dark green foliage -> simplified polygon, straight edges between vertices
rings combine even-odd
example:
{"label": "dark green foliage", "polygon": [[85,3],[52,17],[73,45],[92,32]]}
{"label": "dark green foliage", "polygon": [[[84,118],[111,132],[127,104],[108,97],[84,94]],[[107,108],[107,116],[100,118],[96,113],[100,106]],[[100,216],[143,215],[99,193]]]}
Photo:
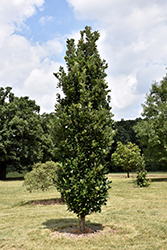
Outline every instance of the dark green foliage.
{"label": "dark green foliage", "polygon": [[105,79],[106,75],[105,70],[107,66],[106,62],[100,58],[97,48],[96,43],[99,38],[99,31],[91,32],[91,27],[86,27],[84,31],[81,31],[81,37],[76,47],[74,39],[67,40],[67,49],[65,59],[67,67],[67,74],[61,66],[58,73],[54,74],[59,81],[58,85],[64,93],[64,98],[58,95],[57,102],[55,106],[55,117],[53,121],[53,135],[55,146],[55,155],[62,164],[58,170],[58,188],[63,195],[67,204],[69,210],[74,212],[80,217],[82,222],[87,214],[94,212],[101,212],[101,205],[106,203],[106,198],[109,187],[109,183],[105,175],[106,171],[105,164],[105,158],[110,148],[113,141],[114,132],[112,128],[112,114],[109,105],[110,98],[108,95],[109,90]]}
{"label": "dark green foliage", "polygon": [[150,185],[150,181],[146,179],[147,172],[145,168],[145,163],[143,155],[138,162],[137,165],[137,178],[135,182],[136,183],[138,187],[148,187]]}
{"label": "dark green foliage", "polygon": [[101,206],[106,204],[107,200],[107,191],[109,188],[109,183],[107,179],[104,175],[104,167],[101,166],[97,167],[89,165],[86,166],[78,164],[78,158],[71,160],[67,160],[65,166],[59,164],[58,173],[57,171],[58,177],[57,183],[58,189],[63,195],[68,207],[68,210],[73,212],[78,215],[87,215],[93,212],[101,212]]}
{"label": "dark green foliage", "polygon": [[58,167],[58,163],[56,163],[52,161],[48,161],[45,163],[36,163],[33,167],[31,172],[27,173],[24,177],[24,185],[28,191],[32,192],[34,190],[40,190],[45,191],[49,189],[49,188],[56,187],[57,171]]}
{"label": "dark green foliage", "polygon": [[116,130],[116,133],[114,137],[114,143],[113,143],[109,153],[107,156],[108,163],[107,166],[109,172],[122,172],[123,170],[124,169],[120,166],[115,165],[110,159],[111,159],[111,155],[116,151],[118,141],[119,141],[124,145],[130,142],[134,144],[138,145],[142,153],[142,149],[140,145],[137,136],[136,138],[136,134],[134,131],[133,126],[142,118],[138,118],[134,120],[127,120],[121,119],[121,121],[116,121],[114,125],[114,129]]}
{"label": "dark green foliage", "polygon": [[143,109],[142,115],[144,119],[138,122],[134,129],[138,136],[140,140],[140,144],[143,146],[146,163],[153,164],[160,164],[165,170],[167,165],[167,77],[166,75],[160,83],[155,82],[150,90],[150,93],[146,95],[146,102],[142,105]]}
{"label": "dark green foliage", "polygon": [[40,136],[41,145],[40,143],[42,153],[42,157],[40,161],[44,163],[44,162],[53,160],[51,161],[57,162],[56,156],[55,158],[53,155],[53,144],[51,132],[51,126],[52,114],[43,113],[40,117],[40,122],[42,129],[42,133]]}
{"label": "dark green foliage", "polygon": [[49,154],[51,157],[51,153],[52,141],[50,135],[46,131],[44,127],[44,121],[39,114],[40,107],[33,101],[26,97],[15,97],[13,93],[11,93],[11,88],[7,87],[6,89],[0,87],[0,152],[1,156],[0,161],[0,179],[5,179],[6,175],[6,169],[7,171],[11,170],[19,172],[26,169],[31,169],[31,165],[36,162],[44,160],[45,156]]}
{"label": "dark green foliage", "polygon": [[140,120],[141,120],[141,118],[137,118],[134,120],[127,120],[121,119],[121,121],[117,121],[115,124],[115,127],[117,130],[116,136],[114,138],[115,141],[119,141],[123,143],[124,145],[129,142],[133,143],[137,145],[139,144],[139,143],[137,139],[136,134],[133,128],[136,123]]}

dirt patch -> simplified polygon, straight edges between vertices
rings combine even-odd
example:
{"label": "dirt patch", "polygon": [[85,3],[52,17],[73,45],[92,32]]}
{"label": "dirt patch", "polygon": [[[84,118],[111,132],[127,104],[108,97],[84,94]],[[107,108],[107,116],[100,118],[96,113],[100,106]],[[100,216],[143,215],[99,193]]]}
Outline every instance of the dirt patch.
{"label": "dirt patch", "polygon": [[54,238],[59,238],[63,237],[70,238],[83,238],[83,237],[87,238],[91,237],[95,237],[103,235],[116,233],[119,230],[117,229],[116,229],[108,227],[103,227],[103,229],[96,227],[90,227],[86,226],[85,231],[84,233],[80,231],[80,229],[76,226],[70,226],[72,227],[61,228],[63,229],[58,229],[50,234]]}
{"label": "dirt patch", "polygon": [[33,201],[32,200],[31,205],[63,205],[66,203],[60,198],[55,198],[57,199],[45,200],[39,200]]}

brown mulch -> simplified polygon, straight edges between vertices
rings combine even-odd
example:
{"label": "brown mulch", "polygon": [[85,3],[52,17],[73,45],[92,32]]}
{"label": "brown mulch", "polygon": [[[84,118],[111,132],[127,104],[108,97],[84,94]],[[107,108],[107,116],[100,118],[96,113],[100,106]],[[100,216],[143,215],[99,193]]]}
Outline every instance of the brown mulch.
{"label": "brown mulch", "polygon": [[86,227],[84,232],[81,232],[79,228],[76,226],[70,226],[72,227],[68,227],[61,229],[57,230],[51,233],[51,236],[54,238],[59,238],[63,237],[70,238],[83,238],[83,237],[87,238],[92,237],[99,236],[103,235],[116,233],[118,230],[113,228],[107,227],[100,228],[98,227]]}
{"label": "brown mulch", "polygon": [[32,201],[31,204],[34,205],[63,205],[66,203],[60,198],[54,198],[56,199],[40,200]]}

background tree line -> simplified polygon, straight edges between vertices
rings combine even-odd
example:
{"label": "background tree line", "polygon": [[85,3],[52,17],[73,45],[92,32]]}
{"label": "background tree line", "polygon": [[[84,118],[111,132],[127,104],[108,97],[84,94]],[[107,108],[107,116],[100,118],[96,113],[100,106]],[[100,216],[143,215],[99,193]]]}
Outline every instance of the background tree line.
{"label": "background tree line", "polygon": [[40,108],[34,101],[29,99],[29,97],[16,97],[12,91],[11,87],[2,88],[1,86],[0,91],[0,179],[3,180],[6,178],[6,174],[11,171],[15,171],[19,172],[26,171],[31,171],[33,163],[42,162],[53,159],[52,152],[52,145],[53,147],[52,139],[50,133],[50,121],[49,116],[51,116],[47,114],[39,115]]}
{"label": "background tree line", "polygon": [[[116,134],[114,138],[114,143],[113,143],[109,153],[106,158],[108,171],[111,172],[123,172],[123,168],[121,165],[117,167],[111,159],[112,154],[116,151],[118,143],[119,142],[120,142],[124,145],[126,145],[130,142],[137,145],[141,151],[141,154],[145,153],[147,156],[146,151],[151,151],[147,149],[148,147],[148,142],[142,143],[143,135],[142,136],[142,130],[143,132],[144,134],[144,127],[141,131],[141,134],[137,133],[137,130],[135,130],[135,126],[137,128],[138,127],[139,128],[141,123],[143,123],[145,119],[143,118],[137,118],[133,120],[124,120],[123,117],[120,121],[116,121],[114,125],[114,129],[116,130]],[[148,156],[146,160],[146,169],[149,171],[161,171],[166,170],[165,166],[164,166],[156,159],[149,156]],[[156,151],[158,147],[154,146],[154,151]],[[135,171],[137,169],[131,169]]]}
{"label": "background tree line", "polygon": [[[40,115],[40,107],[33,101],[28,98],[30,97],[15,97],[11,87],[0,88],[0,160],[0,178],[1,180],[6,178],[6,173],[12,171],[16,171],[20,172],[25,171],[31,171],[33,163],[44,162],[51,160],[56,162],[58,158],[54,152],[53,141],[51,134],[51,124],[54,118],[54,113]],[[143,150],[147,150],[147,146],[140,143],[140,139],[134,129],[135,125],[139,124],[139,122],[143,122],[143,118],[137,118],[133,120],[124,120],[123,118],[119,121],[115,121],[114,126],[112,122],[111,125],[116,132],[112,146],[109,153],[106,157],[106,161],[108,172],[123,172],[123,166],[116,166],[112,160],[111,162],[111,156],[116,150],[118,141],[124,145],[130,142],[137,145],[143,154]],[[164,167],[155,158],[151,162],[147,161],[146,169],[150,171],[157,171],[164,170]]]}

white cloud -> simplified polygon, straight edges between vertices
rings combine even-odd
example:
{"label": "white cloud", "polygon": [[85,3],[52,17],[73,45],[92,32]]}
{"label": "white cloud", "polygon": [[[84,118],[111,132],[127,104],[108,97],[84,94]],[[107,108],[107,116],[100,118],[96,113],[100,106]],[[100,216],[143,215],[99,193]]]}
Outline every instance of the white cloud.
{"label": "white cloud", "polygon": [[41,44],[37,43],[33,44],[24,37],[14,33],[19,27],[23,27],[25,20],[36,13],[36,9],[42,9],[44,0],[13,0],[5,1],[1,0],[0,5],[0,26],[1,30],[0,37],[0,52],[1,56],[0,65],[0,78],[1,86],[12,86],[16,96],[28,96],[32,99],[35,99],[38,105],[42,106],[42,112],[50,112],[54,110],[54,105],[56,98],[56,80],[52,73],[58,70],[58,63],[55,63],[52,58],[62,52],[63,48],[58,37],[53,37],[53,39]]}
{"label": "white cloud", "polygon": [[52,16],[44,16],[40,18],[39,22],[43,27],[46,23],[50,22],[53,22],[55,18]]}
{"label": "white cloud", "polygon": [[[53,74],[53,72],[57,72],[59,68],[60,63],[56,63],[52,61],[51,64],[49,59],[45,59],[39,66],[38,68],[33,68],[29,75],[25,80],[23,84],[24,91],[26,92],[29,97],[30,95],[32,99],[35,99],[38,104],[42,107],[41,110],[43,112],[49,112],[54,111],[54,106],[56,99],[56,94],[58,91],[56,88],[56,80]],[[52,111],[51,109],[52,106]]]}
{"label": "white cloud", "polygon": [[111,77],[110,81],[113,82],[114,80],[114,84],[112,89],[115,94],[114,96],[113,94],[112,101],[113,105],[120,109],[124,109],[131,105],[131,103],[133,103],[135,99],[135,97],[134,93],[136,89],[137,82],[136,77],[131,75],[127,76],[122,75],[117,78],[112,79]]}
{"label": "white cloud", "polygon": [[[95,20],[96,25],[93,29],[99,29],[101,36],[98,45],[101,57],[105,59],[108,63],[109,67],[107,71],[108,75],[107,80],[112,91],[111,95],[113,111],[115,115],[115,119],[123,118],[134,118],[140,115],[141,104],[144,100],[145,93],[148,92],[151,85],[154,80],[161,80],[165,73],[167,53],[167,19],[166,15],[167,5],[167,0],[137,0],[133,1],[129,0],[102,0],[97,1],[93,0],[66,0],[72,6],[75,14],[78,19]],[[66,39],[66,35],[62,38],[52,35],[51,39],[43,43],[33,43],[14,31],[30,28],[25,26],[26,20],[42,10],[44,5],[44,0],[0,0],[0,53],[1,57],[0,64],[0,78],[1,86],[12,86],[13,90],[16,95],[27,95],[36,100],[38,104],[42,106],[43,111],[49,111],[55,102],[56,86],[56,80],[53,74],[62,63],[58,63],[58,59],[63,50],[61,40]],[[43,26],[48,22],[56,21],[48,13],[38,21]],[[77,28],[67,37],[77,40],[81,37]]]}
{"label": "white cloud", "polygon": [[167,16],[166,18],[167,2],[164,0],[160,1],[156,0],[138,0],[134,1],[128,0],[127,1],[121,0],[101,0],[97,1],[93,0],[68,0],[68,2],[73,8],[75,14],[78,19],[96,19],[98,22],[98,26],[101,36],[98,46],[102,58],[106,59],[109,65],[108,72],[107,70],[109,87],[113,90],[111,94],[112,98],[113,113],[115,112],[118,119],[124,110],[124,118],[134,118],[139,115],[140,106],[144,99],[146,92],[148,92],[151,85],[154,80],[160,80],[165,75],[165,71],[167,54]]}
{"label": "white cloud", "polygon": [[18,25],[22,23],[22,22],[36,13],[36,8],[41,9],[44,3],[44,0],[11,0],[5,1],[7,0],[1,0],[0,5],[0,22],[1,24],[10,25]]}

